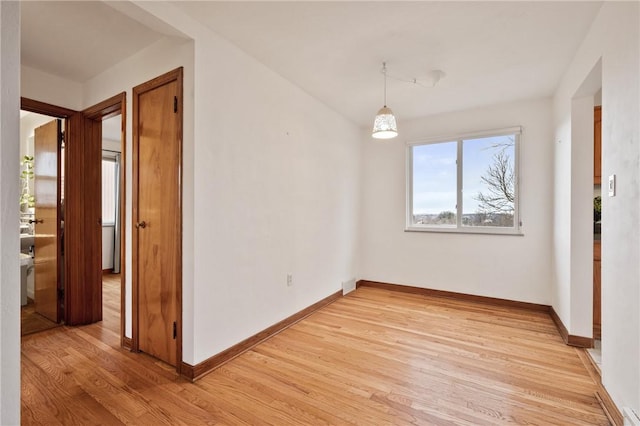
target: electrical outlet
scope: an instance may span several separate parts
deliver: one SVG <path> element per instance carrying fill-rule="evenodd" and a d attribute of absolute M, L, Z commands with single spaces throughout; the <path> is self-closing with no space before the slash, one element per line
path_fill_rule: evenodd
<path fill-rule="evenodd" d="M 293 278 L 292 274 L 287 274 L 287 286 L 289 287 L 293 285 Z"/>

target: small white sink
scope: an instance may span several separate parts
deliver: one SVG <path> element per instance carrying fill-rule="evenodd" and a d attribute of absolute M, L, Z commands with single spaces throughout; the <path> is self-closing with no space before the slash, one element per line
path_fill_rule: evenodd
<path fill-rule="evenodd" d="M 27 254 L 23 253 L 20 253 L 20 262 L 21 266 L 30 266 L 33 264 L 33 260 L 31 256 Z"/>

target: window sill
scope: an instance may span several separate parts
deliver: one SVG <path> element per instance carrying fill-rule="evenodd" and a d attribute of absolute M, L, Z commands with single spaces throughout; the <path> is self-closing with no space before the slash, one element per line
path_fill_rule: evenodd
<path fill-rule="evenodd" d="M 489 235 L 514 236 L 524 236 L 524 233 L 520 230 L 509 229 L 505 230 L 481 228 L 471 229 L 466 228 L 446 227 L 412 227 L 410 226 L 405 228 L 404 232 L 416 232 L 439 233 L 462 234 Z"/>

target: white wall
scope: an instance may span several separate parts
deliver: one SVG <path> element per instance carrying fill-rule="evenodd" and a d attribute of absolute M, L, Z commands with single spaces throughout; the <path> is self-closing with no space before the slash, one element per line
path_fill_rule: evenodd
<path fill-rule="evenodd" d="M 194 292 L 196 363 L 224 349 L 341 289 L 341 282 L 356 278 L 355 254 L 358 217 L 358 190 L 360 132 L 357 127 L 266 68 L 225 43 L 213 40 L 197 49 L 196 87 L 200 96 L 196 96 L 196 131 L 198 142 L 195 151 L 195 223 Z M 286 273 L 293 274 L 293 287 L 286 287 Z M 215 70 L 214 78 L 206 77 L 203 70 Z"/>
<path fill-rule="evenodd" d="M 363 203 L 360 227 L 360 245 L 361 257 L 360 278 L 364 279 L 536 303 L 549 304 L 550 274 L 552 169 L 550 160 L 552 153 L 551 100 L 537 100 L 437 115 L 399 123 L 400 136 L 395 140 L 379 141 L 366 137 L 363 160 Z M 508 127 L 522 124 L 524 128 L 520 155 L 520 201 L 523 236 L 452 234 L 420 232 L 404 232 L 406 197 L 406 142 L 426 138 Z"/>
<path fill-rule="evenodd" d="M 103 139 L 102 144 L 102 149 L 105 150 L 117 152 L 121 152 L 121 142 L 119 141 L 111 140 L 107 139 Z"/>
<path fill-rule="evenodd" d="M 602 377 L 604 385 L 619 407 L 629 406 L 638 410 L 640 406 L 640 290 L 640 222 L 638 213 L 640 200 L 639 147 L 639 88 L 640 62 L 639 5 L 634 2 L 605 2 L 562 80 L 554 97 L 554 117 L 556 142 L 555 158 L 556 170 L 566 171 L 557 175 L 555 184 L 554 247 L 555 282 L 552 291 L 553 305 L 572 334 L 589 328 L 588 317 L 574 313 L 590 302 L 586 295 L 591 289 L 591 282 L 575 283 L 567 277 L 564 269 L 570 268 L 577 244 L 567 244 L 574 237 L 565 231 L 571 227 L 574 216 L 583 214 L 566 206 L 574 191 L 581 191 L 582 182 L 572 181 L 572 169 L 576 160 L 571 153 L 573 143 L 577 143 L 577 137 L 571 133 L 576 124 L 571 122 L 574 97 L 582 95 L 579 90 L 601 58 L 602 64 L 602 177 L 616 173 L 618 190 L 616 198 L 603 197 L 602 247 Z M 581 286 L 582 292 L 570 287 L 575 285 Z"/>
<path fill-rule="evenodd" d="M 567 108 L 562 116 L 555 115 L 555 149 L 554 164 L 555 168 L 554 219 L 554 254 L 552 280 L 556 284 L 552 292 L 553 306 L 571 335 L 592 337 L 593 299 L 592 287 L 593 279 L 593 197 L 596 190 L 593 184 L 593 163 L 594 147 L 593 140 L 594 114 L 593 110 L 602 86 L 602 62 L 596 58 L 586 76 L 566 104 Z"/>
<path fill-rule="evenodd" d="M 571 162 L 570 233 L 570 318 L 569 323 L 565 324 L 571 335 L 592 337 L 593 327 L 593 185 L 594 170 L 593 166 L 594 150 L 594 96 L 585 96 L 572 99 L 571 107 Z"/>
<path fill-rule="evenodd" d="M 114 225 L 102 225 L 102 270 L 109 270 L 113 269 L 113 262 L 114 258 L 113 256 L 114 244 Z"/>
<path fill-rule="evenodd" d="M 43 72 L 27 66 L 21 66 L 21 77 L 20 96 L 39 101 L 74 110 L 79 110 L 83 109 L 82 96 L 82 84 Z"/>
<path fill-rule="evenodd" d="M 0 424 L 11 425 L 20 423 L 20 289 L 18 219 L 19 215 L 18 204 L 19 146 L 20 69 L 19 8 L 19 2 L 0 2 L 0 84 L 2 91 L 0 95 L 0 179 L 3 183 L 0 187 L 0 375 Z"/>

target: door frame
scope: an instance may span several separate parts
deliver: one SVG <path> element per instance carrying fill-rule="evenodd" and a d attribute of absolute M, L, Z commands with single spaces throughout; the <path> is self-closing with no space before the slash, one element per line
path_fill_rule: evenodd
<path fill-rule="evenodd" d="M 82 176 L 83 170 L 101 168 L 101 155 L 96 157 L 95 163 L 84 155 L 85 148 L 92 142 L 87 138 L 93 134 L 95 144 L 95 132 L 86 133 L 87 129 L 91 130 L 95 123 L 115 115 L 122 114 L 122 135 L 123 147 L 126 139 L 126 93 L 122 92 L 81 112 L 28 98 L 21 97 L 20 109 L 64 120 L 65 164 L 61 165 L 64 169 L 64 176 Z M 80 232 L 79 238 L 65 238 L 58 250 L 59 256 L 63 245 L 65 254 L 76 253 L 75 262 L 68 262 L 65 257 L 64 274 L 65 280 L 63 319 L 67 325 L 88 324 L 102 320 L 102 276 L 101 260 L 96 271 L 84 271 L 85 242 Z M 97 196 L 90 188 L 83 185 L 70 186 L 71 179 L 66 178 L 64 183 L 65 205 L 71 200 L 79 205 L 79 200 L 91 200 Z M 125 260 L 125 227 L 126 222 L 125 149 L 123 149 L 121 162 L 120 179 L 122 196 L 120 206 L 120 212 L 123 225 L 121 229 L 121 258 Z M 127 346 L 124 335 L 125 325 L 125 261 L 121 269 L 121 346 Z M 82 209 L 70 215 L 65 207 L 66 223 L 77 222 L 79 226 L 95 223 L 95 218 L 88 217 Z M 69 147 L 76 148 L 77 161 L 69 161 Z M 99 278 L 97 282 L 86 278 L 94 274 Z M 59 214 L 61 207 L 58 202 Z"/>
<path fill-rule="evenodd" d="M 26 111 L 49 116 L 53 119 L 59 119 L 64 121 L 63 126 L 65 144 L 69 140 L 74 140 L 79 136 L 70 131 L 72 117 L 78 117 L 78 112 L 73 110 L 53 105 L 24 97 L 21 97 L 20 109 Z M 60 221 L 57 225 L 58 238 L 57 239 L 57 269 L 58 281 L 56 284 L 59 292 L 62 288 L 60 278 L 62 275 L 66 276 L 66 263 L 61 267 L 60 262 L 63 246 L 62 238 L 60 238 Z M 57 302 L 58 306 L 58 322 L 64 320 L 65 324 L 69 322 L 69 317 L 72 313 L 69 308 L 68 298 L 70 292 L 66 291 L 63 299 L 59 297 Z M 60 200 L 58 197 L 57 207 L 58 221 L 62 220 L 62 214 Z M 59 171 L 65 167 L 65 176 L 67 171 L 66 164 L 60 164 Z M 61 188 L 60 183 L 60 176 L 58 176 L 58 192 Z M 61 269 L 65 267 L 65 273 L 61 275 Z M 67 247 L 65 240 L 65 251 Z"/>
<path fill-rule="evenodd" d="M 87 138 L 86 142 L 100 145 L 100 156 L 90 160 L 98 162 L 91 169 L 96 170 L 101 170 L 102 132 L 101 122 L 106 119 L 121 115 L 121 152 L 119 176 L 120 192 L 120 200 L 119 205 L 121 222 L 120 231 L 120 257 L 124 261 L 126 255 L 125 233 L 126 223 L 126 120 L 126 92 L 122 92 L 88 108 L 83 111 L 84 123 Z M 125 285 L 126 267 L 126 262 L 122 261 L 120 271 L 120 347 L 130 347 L 130 341 L 125 337 L 126 315 L 125 305 L 126 301 L 126 289 Z M 99 296 L 100 304 L 100 312 L 102 309 L 102 286 L 100 286 Z M 98 271 L 92 271 L 100 274 L 100 283 L 102 283 L 102 266 Z M 100 251 L 102 246 L 102 236 L 100 232 Z"/>
<path fill-rule="evenodd" d="M 177 214 L 180 226 L 177 231 L 179 243 L 177 247 L 176 283 L 176 372 L 181 375 L 182 369 L 182 243 L 183 239 L 182 228 L 183 218 L 182 214 L 183 178 L 183 78 L 183 68 L 179 67 L 133 88 L 133 102 L 132 118 L 133 135 L 132 176 L 132 228 L 138 220 L 139 184 L 137 173 L 139 169 L 139 98 L 142 94 L 173 81 L 177 82 L 177 101 L 176 105 L 178 116 L 177 131 L 179 179 Z M 132 350 L 138 352 L 139 348 L 139 291 L 138 262 L 139 258 L 138 247 L 138 232 L 132 232 Z"/>

